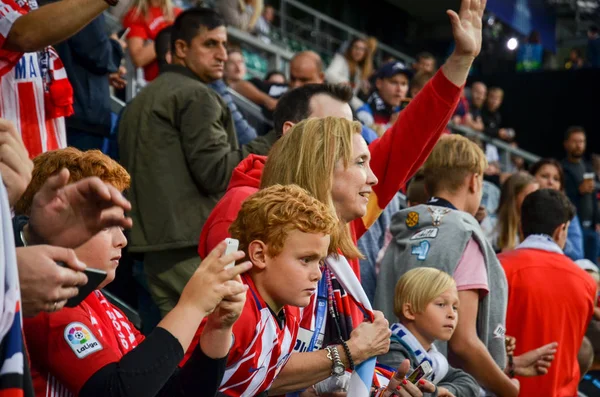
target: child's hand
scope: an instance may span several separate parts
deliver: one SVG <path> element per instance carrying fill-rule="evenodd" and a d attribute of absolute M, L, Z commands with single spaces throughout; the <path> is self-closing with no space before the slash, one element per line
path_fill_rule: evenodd
<path fill-rule="evenodd" d="M 515 338 L 511 336 L 506 336 L 505 338 L 505 342 L 506 354 L 508 355 L 513 355 L 516 348 L 516 338 Z"/>
<path fill-rule="evenodd" d="M 515 371 L 516 375 L 529 377 L 543 375 L 547 373 L 552 361 L 554 360 L 558 345 L 557 341 L 530 351 L 514 358 Z"/>

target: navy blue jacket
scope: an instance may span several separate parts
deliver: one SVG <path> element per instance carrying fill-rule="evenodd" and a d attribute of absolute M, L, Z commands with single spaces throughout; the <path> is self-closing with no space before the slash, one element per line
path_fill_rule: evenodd
<path fill-rule="evenodd" d="M 104 15 L 100 15 L 80 31 L 69 39 L 55 46 L 60 56 L 74 91 L 74 115 L 66 119 L 67 130 L 72 129 L 80 130 L 90 133 L 108 136 L 111 128 L 111 113 L 108 75 L 117 71 L 123 56 L 123 50 L 118 42 L 109 38 L 105 29 Z"/>

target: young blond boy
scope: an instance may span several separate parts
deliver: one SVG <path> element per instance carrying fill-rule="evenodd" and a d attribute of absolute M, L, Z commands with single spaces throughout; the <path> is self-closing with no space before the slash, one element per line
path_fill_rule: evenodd
<path fill-rule="evenodd" d="M 328 206 L 313 198 L 303 189 L 295 185 L 275 185 L 255 193 L 246 200 L 230 229 L 231 236 L 239 240 L 239 249 L 243 251 L 254 266 L 242 279 L 249 288 L 244 309 L 240 318 L 233 327 L 234 341 L 227 360 L 227 368 L 219 392 L 232 396 L 251 396 L 264 395 L 292 352 L 296 341 L 301 315 L 301 308 L 308 305 L 321 277 L 320 264 L 335 248 L 330 246 L 330 237 L 339 227 L 337 218 Z M 202 323 L 195 337 L 200 336 L 206 323 Z"/>

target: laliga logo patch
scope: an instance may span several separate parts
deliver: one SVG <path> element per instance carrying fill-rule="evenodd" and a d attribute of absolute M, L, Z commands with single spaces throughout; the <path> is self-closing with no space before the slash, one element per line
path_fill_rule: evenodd
<path fill-rule="evenodd" d="M 419 215 L 416 211 L 412 211 L 407 214 L 407 216 L 405 222 L 406 226 L 411 229 L 417 226 L 419 222 Z"/>
<path fill-rule="evenodd" d="M 70 347 L 78 358 L 83 358 L 94 352 L 102 350 L 103 348 L 96 338 L 84 324 L 78 322 L 74 322 L 66 325 L 64 332 L 64 337 Z"/>

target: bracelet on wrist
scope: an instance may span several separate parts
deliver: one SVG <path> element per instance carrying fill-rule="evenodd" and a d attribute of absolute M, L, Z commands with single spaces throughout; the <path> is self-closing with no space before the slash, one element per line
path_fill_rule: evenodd
<path fill-rule="evenodd" d="M 349 348 L 347 344 L 347 342 L 342 339 L 341 338 L 341 343 L 343 347 L 345 353 L 347 357 L 349 364 L 349 369 L 353 371 L 354 371 L 355 367 L 354 361 Z"/>
<path fill-rule="evenodd" d="M 508 356 L 508 375 L 511 379 L 515 377 L 515 369 L 513 355 L 511 354 L 509 355 Z"/>

